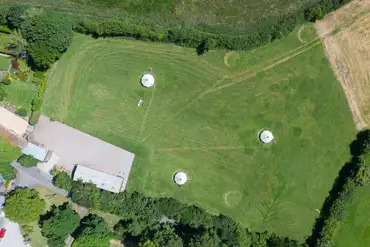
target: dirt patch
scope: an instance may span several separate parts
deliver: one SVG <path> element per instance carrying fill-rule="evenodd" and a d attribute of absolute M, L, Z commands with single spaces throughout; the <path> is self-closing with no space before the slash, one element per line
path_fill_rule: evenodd
<path fill-rule="evenodd" d="M 318 34 L 323 40 L 325 51 L 334 72 L 344 91 L 351 109 L 354 121 L 358 130 L 366 128 L 370 126 L 370 1 L 356 0 L 344 7 L 328 15 L 322 20 L 314 23 Z M 327 33 L 334 30 L 333 34 L 324 36 Z"/>

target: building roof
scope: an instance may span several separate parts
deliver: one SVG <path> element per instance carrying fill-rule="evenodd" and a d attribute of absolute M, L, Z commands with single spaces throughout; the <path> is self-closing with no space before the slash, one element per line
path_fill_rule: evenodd
<path fill-rule="evenodd" d="M 80 165 L 77 165 L 77 166 L 74 172 L 73 179 L 74 181 L 80 180 L 85 183 L 93 183 L 99 188 L 113 192 L 118 193 L 122 191 L 122 187 L 124 180 L 122 177 L 120 177 L 109 174 Z"/>
<path fill-rule="evenodd" d="M 41 116 L 33 132 L 33 140 L 43 145 L 45 149 L 53 151 L 59 156 L 58 166 L 64 166 L 62 167 L 71 173 L 76 165 L 81 165 L 93 169 L 124 178 L 123 189 L 125 188 L 134 158 L 134 154 L 123 149 L 103 141 L 97 138 L 61 123 L 56 121 L 51 121 L 44 116 Z"/>
<path fill-rule="evenodd" d="M 30 155 L 36 159 L 42 162 L 45 161 L 46 158 L 48 153 L 48 150 L 47 150 L 29 142 L 21 150 L 23 154 Z"/>
<path fill-rule="evenodd" d="M 2 126 L 10 132 L 11 132 L 19 136 L 22 136 L 26 131 L 28 126 L 28 122 L 20 117 L 9 111 L 3 107 L 0 107 L 0 125 Z"/>

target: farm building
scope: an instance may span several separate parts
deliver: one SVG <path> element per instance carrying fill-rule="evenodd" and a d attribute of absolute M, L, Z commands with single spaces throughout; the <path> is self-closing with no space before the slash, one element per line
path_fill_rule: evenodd
<path fill-rule="evenodd" d="M 50 150 L 58 156 L 56 165 L 64 169 L 70 173 L 75 169 L 75 166 L 80 167 L 81 171 L 86 173 L 86 169 L 90 169 L 87 177 L 95 178 L 97 181 L 91 181 L 97 185 L 102 183 L 97 176 L 93 176 L 91 170 L 98 171 L 106 177 L 115 178 L 114 184 L 119 183 L 116 178 L 118 177 L 123 180 L 120 187 L 121 191 L 125 189 L 129 176 L 134 158 L 134 154 L 123 149 L 108 143 L 78 130 L 56 121 L 50 121 L 46 116 L 41 116 L 38 123 L 35 127 L 31 138 L 32 142 L 41 144 L 46 150 Z"/>
<path fill-rule="evenodd" d="M 76 180 L 80 180 L 85 183 L 91 183 L 95 184 L 98 188 L 105 190 L 106 190 L 117 193 L 123 191 L 122 188 L 124 182 L 124 178 L 105 173 L 100 171 L 83 166 L 79 165 L 77 165 L 73 175 L 73 180 L 78 181 Z"/>

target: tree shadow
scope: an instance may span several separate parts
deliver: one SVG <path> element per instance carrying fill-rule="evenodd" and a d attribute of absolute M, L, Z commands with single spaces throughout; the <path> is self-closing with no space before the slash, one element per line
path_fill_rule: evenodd
<path fill-rule="evenodd" d="M 370 145 L 370 130 L 360 131 L 356 136 L 357 137 L 350 145 L 350 147 L 351 155 L 357 157 L 361 156 L 369 147 Z"/>

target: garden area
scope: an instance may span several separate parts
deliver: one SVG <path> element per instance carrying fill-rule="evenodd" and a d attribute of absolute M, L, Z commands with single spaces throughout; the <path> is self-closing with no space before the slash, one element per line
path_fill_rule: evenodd
<path fill-rule="evenodd" d="M 210 212 L 228 215 L 253 231 L 268 231 L 300 240 L 309 235 L 322 204 L 339 170 L 348 157 L 348 146 L 355 133 L 350 111 L 343 93 L 329 65 L 311 24 L 305 24 L 281 40 L 250 51 L 211 51 L 199 57 L 192 49 L 166 44 L 109 38 L 95 39 L 82 35 L 75 35 L 71 45 L 49 76 L 50 83 L 42 110 L 44 114 L 136 154 L 135 160 L 128 183 L 127 191 L 138 191 L 148 196 L 177 198 L 182 202 L 200 206 Z M 156 81 L 156 87 L 147 89 L 140 86 L 140 76 L 150 70 Z M 185 171 L 189 177 L 189 182 L 180 188 L 173 183 L 172 176 L 176 171 Z M 274 143 L 263 145 L 258 139 L 258 133 L 265 128 L 271 130 L 275 137 Z M 144 102 L 139 108 L 138 101 Z"/>
<path fill-rule="evenodd" d="M 20 154 L 21 153 L 19 149 L 11 144 L 1 137 L 0 138 L 0 173 L 3 178 L 6 182 L 6 184 L 12 180 L 16 178 L 16 170 L 10 164 L 10 163 L 18 158 Z"/>

